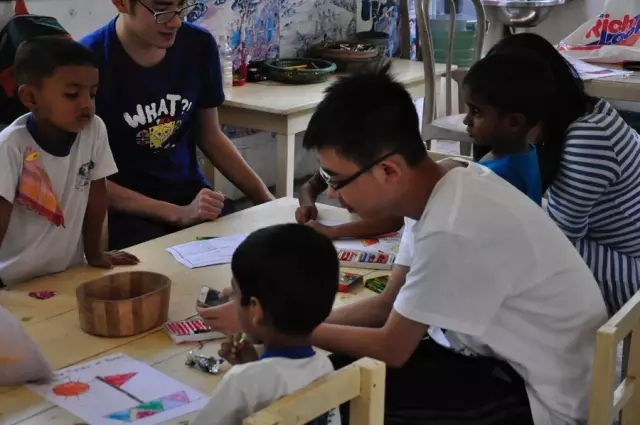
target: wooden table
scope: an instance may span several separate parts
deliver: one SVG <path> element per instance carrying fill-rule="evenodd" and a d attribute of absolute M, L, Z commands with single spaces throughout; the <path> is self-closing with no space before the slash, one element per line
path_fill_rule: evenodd
<path fill-rule="evenodd" d="M 125 270 L 124 268 L 107 271 L 85 267 L 70 270 L 57 275 L 40 278 L 11 289 L 0 291 L 0 304 L 22 321 L 25 328 L 38 345 L 54 370 L 110 354 L 124 353 L 152 365 L 160 371 L 207 394 L 211 393 L 219 381 L 220 376 L 213 376 L 185 366 L 186 354 L 194 345 L 175 345 L 162 329 L 134 337 L 119 339 L 96 338 L 80 331 L 75 298 L 75 288 L 84 281 L 106 274 Z M 231 274 L 229 264 L 190 270 L 178 263 L 165 249 L 171 246 L 194 240 L 196 236 L 220 236 L 248 232 L 270 225 L 293 221 L 297 199 L 281 198 L 275 201 L 248 209 L 217 220 L 133 247 L 130 251 L 140 258 L 140 264 L 126 270 L 147 270 L 167 274 L 172 280 L 172 287 L 169 320 L 181 320 L 195 315 L 195 302 L 201 286 L 207 285 L 220 290 L 230 284 Z M 41 398 L 24 387 L 0 389 L 0 425 L 73 425 L 84 423 L 81 419 Z M 349 216 L 346 210 L 318 204 L 322 219 L 347 221 Z M 358 287 L 353 293 L 337 295 L 336 305 L 348 303 L 354 299 L 375 295 L 370 291 Z M 48 300 L 36 300 L 27 296 L 30 291 L 47 289 L 58 291 L 58 295 Z M 214 341 L 204 345 L 205 352 L 215 354 L 221 341 Z M 191 414 L 168 423 L 184 425 L 196 414 Z M 369 270 L 349 269 L 362 274 L 373 273 Z"/>
<path fill-rule="evenodd" d="M 324 97 L 324 90 L 338 77 L 334 76 L 324 83 L 305 85 L 289 85 L 270 81 L 259 83 L 253 83 L 240 87 L 233 87 L 228 90 L 224 104 L 218 108 L 220 123 L 239 127 L 277 133 L 277 160 L 276 197 L 293 196 L 295 145 L 295 135 L 306 130 L 313 112 Z M 392 71 L 400 82 L 403 83 L 414 99 L 425 98 L 424 68 L 422 62 L 399 59 L 394 59 L 392 63 Z M 436 64 L 436 75 L 442 75 L 445 71 L 445 65 Z M 214 185 L 218 187 L 222 175 L 215 171 Z"/>
<path fill-rule="evenodd" d="M 595 97 L 605 98 L 613 100 L 637 102 L 640 102 L 640 74 L 635 73 L 627 77 L 612 77 L 589 80 L 585 82 L 585 89 L 588 94 Z"/>

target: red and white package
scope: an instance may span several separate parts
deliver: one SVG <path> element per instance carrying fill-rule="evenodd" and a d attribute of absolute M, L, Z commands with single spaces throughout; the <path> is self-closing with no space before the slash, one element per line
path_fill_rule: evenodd
<path fill-rule="evenodd" d="M 617 64 L 629 61 L 640 61 L 640 0 L 605 0 L 603 12 L 585 23 L 559 43 L 558 50 L 575 58 L 589 62 Z"/>

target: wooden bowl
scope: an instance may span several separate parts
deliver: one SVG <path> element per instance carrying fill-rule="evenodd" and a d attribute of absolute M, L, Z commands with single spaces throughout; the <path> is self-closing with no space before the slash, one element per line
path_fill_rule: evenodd
<path fill-rule="evenodd" d="M 164 324 L 167 320 L 169 307 L 171 280 L 167 277 L 157 273 L 142 271 L 136 271 L 111 274 L 85 283 L 77 288 L 76 295 L 81 329 L 88 334 L 105 337 L 124 337 L 136 335 L 147 331 Z"/>

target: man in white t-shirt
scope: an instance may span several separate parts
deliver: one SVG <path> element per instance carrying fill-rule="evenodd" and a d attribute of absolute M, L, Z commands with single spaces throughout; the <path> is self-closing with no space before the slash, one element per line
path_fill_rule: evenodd
<path fill-rule="evenodd" d="M 447 160 L 436 163 L 427 157 L 420 135 L 418 119 L 409 93 L 384 70 L 347 77 L 334 84 L 316 111 L 305 134 L 304 147 L 316 150 L 331 190 L 337 190 L 349 205 L 364 213 L 406 216 L 406 227 L 397 261 L 383 294 L 334 311 L 328 320 L 313 333 L 313 344 L 338 354 L 333 359 L 336 368 L 364 355 L 387 362 L 386 424 L 435 424 L 548 425 L 575 424 L 586 419 L 587 406 L 596 330 L 607 318 L 603 300 L 593 276 L 573 246 L 537 204 L 485 167 L 464 161 Z"/>

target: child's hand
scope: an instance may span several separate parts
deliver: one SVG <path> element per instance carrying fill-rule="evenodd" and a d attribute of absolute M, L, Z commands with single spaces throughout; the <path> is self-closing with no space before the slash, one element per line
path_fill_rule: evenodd
<path fill-rule="evenodd" d="M 316 220 L 318 216 L 318 211 L 316 205 L 303 205 L 298 207 L 295 214 L 296 221 L 300 224 L 304 224 L 311 220 Z"/>
<path fill-rule="evenodd" d="M 135 265 L 139 263 L 139 259 L 135 256 L 124 251 L 111 251 L 107 252 L 100 252 L 100 254 L 95 256 L 87 256 L 87 260 L 88 264 L 94 267 L 105 268 L 109 269 L 120 265 Z"/>
<path fill-rule="evenodd" d="M 221 346 L 221 348 L 217 354 L 232 365 L 248 363 L 258 360 L 258 355 L 253 344 L 243 337 L 243 334 L 239 333 L 229 337 Z"/>
<path fill-rule="evenodd" d="M 305 224 L 320 233 L 324 235 L 330 239 L 337 239 L 337 235 L 336 235 L 333 227 L 324 225 L 319 222 L 315 220 L 311 220 L 305 223 Z"/>

